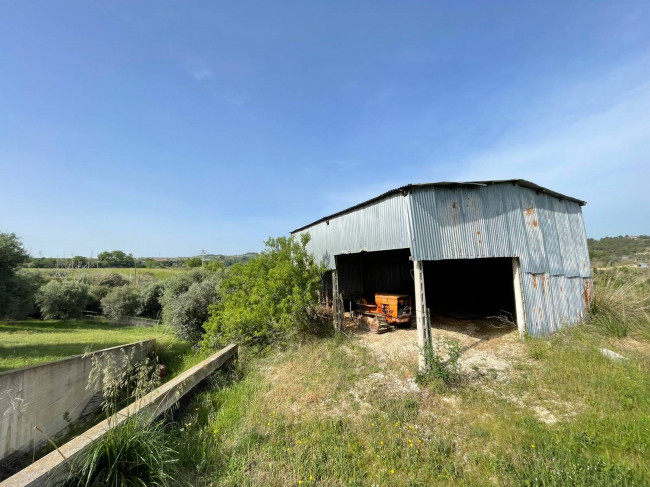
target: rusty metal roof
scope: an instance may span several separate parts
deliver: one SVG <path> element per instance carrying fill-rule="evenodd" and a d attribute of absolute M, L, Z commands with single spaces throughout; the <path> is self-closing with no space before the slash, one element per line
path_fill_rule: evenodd
<path fill-rule="evenodd" d="M 571 201 L 577 203 L 581 206 L 585 206 L 587 202 L 551 190 L 547 188 L 537 185 L 529 181 L 521 179 L 511 179 L 507 180 L 471 181 L 465 182 L 436 182 L 430 183 L 408 184 L 388 191 L 380 195 L 345 209 L 327 216 L 321 218 L 311 223 L 292 231 L 291 234 L 299 232 L 319 223 L 326 221 L 341 215 L 346 214 L 383 199 L 393 194 L 401 193 L 405 194 L 411 190 L 417 188 L 436 187 L 434 186 L 445 187 L 482 186 L 488 186 L 498 184 L 510 184 L 531 189 L 538 194 L 545 194 L 563 200 Z"/>

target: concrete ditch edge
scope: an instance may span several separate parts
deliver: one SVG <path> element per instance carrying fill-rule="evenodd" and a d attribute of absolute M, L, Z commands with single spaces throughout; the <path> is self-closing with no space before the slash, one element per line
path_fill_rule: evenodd
<path fill-rule="evenodd" d="M 83 433 L 54 451 L 2 482 L 0 487 L 37 487 L 55 485 L 66 476 L 65 466 L 66 462 L 61 455 L 71 462 L 95 441 L 103 436 L 112 428 L 121 424 L 131 416 L 137 414 L 147 414 L 146 420 L 151 421 L 162 414 L 199 383 L 237 354 L 238 348 L 237 344 L 231 344 L 163 385 L 127 407 Z"/>

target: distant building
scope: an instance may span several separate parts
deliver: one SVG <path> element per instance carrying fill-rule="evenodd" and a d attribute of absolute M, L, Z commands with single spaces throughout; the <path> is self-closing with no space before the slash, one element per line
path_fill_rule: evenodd
<path fill-rule="evenodd" d="M 337 321 L 337 305 L 347 308 L 356 299 L 374 300 L 375 293 L 383 292 L 412 295 L 420 335 L 424 332 L 426 310 L 430 308 L 432 316 L 445 314 L 491 316 L 511 312 L 521 334 L 543 335 L 582 321 L 593 295 L 592 276 L 581 206 L 586 202 L 550 190 L 524 180 L 503 180 L 456 183 L 449 182 L 405 185 L 339 212 L 320 219 L 292 232 L 296 237 L 309 232 L 311 239 L 306 248 L 329 270 L 323 281 L 324 293 L 336 293 L 334 316 Z"/>
<path fill-rule="evenodd" d="M 638 263 L 638 267 L 641 268 L 648 268 L 648 264 L 646 263 Z"/>

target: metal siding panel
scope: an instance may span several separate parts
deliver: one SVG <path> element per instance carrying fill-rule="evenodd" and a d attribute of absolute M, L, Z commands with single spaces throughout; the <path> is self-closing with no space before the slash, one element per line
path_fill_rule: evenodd
<path fill-rule="evenodd" d="M 295 234 L 297 236 L 307 233 L 311 234 L 311 239 L 307 246 L 308 251 L 313 253 L 318 262 L 323 262 L 329 270 L 335 268 L 334 256 L 339 254 L 369 251 L 387 250 L 401 248 L 410 248 L 410 235 L 405 201 L 406 197 L 400 194 L 395 194 L 357 211 L 338 216 L 329 220 L 329 225 L 325 221 Z"/>
<path fill-rule="evenodd" d="M 554 321 L 556 325 L 560 327 L 568 324 L 568 318 L 566 294 L 566 286 L 565 282 L 566 278 L 562 275 L 552 275 L 550 278 L 551 291 L 554 309 Z"/>
<path fill-rule="evenodd" d="M 546 256 L 548 263 L 548 270 L 551 275 L 560 275 L 564 274 L 564 269 L 562 255 L 560 249 L 560 244 L 555 219 L 555 211 L 552 198 L 547 195 L 541 194 L 536 196 L 536 202 L 538 222 L 540 226 Z"/>
<path fill-rule="evenodd" d="M 576 325 L 584 316 L 584 304 L 582 298 L 582 279 L 578 277 L 573 277 L 571 278 L 567 278 L 567 290 L 568 288 L 567 299 L 568 307 L 567 312 L 570 325 Z"/>
<path fill-rule="evenodd" d="M 540 228 L 534 192 L 521 188 L 520 196 L 521 200 L 521 210 L 523 214 L 525 225 L 525 230 L 528 240 L 528 272 L 539 273 L 548 271 L 548 264 L 545 252 L 542 233 Z"/>
<path fill-rule="evenodd" d="M 506 217 L 508 231 L 505 238 L 509 239 L 511 256 L 520 258 L 522 272 L 530 272 L 535 269 L 531 264 L 529 256 L 529 247 L 528 240 L 525 228 L 525 223 L 521 207 L 520 194 L 521 188 L 513 185 L 504 185 L 500 192 L 502 197 L 503 205 Z"/>
<path fill-rule="evenodd" d="M 543 330 L 545 322 L 542 298 L 542 293 L 538 283 L 538 274 L 522 273 L 522 281 L 525 299 L 527 331 L 531 336 L 539 336 L 544 334 Z"/>
<path fill-rule="evenodd" d="M 567 201 L 566 203 L 569 214 L 569 219 L 571 227 L 572 241 L 575 251 L 576 264 L 579 276 L 584 278 L 591 277 L 591 269 L 586 234 L 581 207 L 575 203 Z"/>
<path fill-rule="evenodd" d="M 412 250 L 414 260 L 438 260 L 443 258 L 440 223 L 437 207 L 435 190 L 432 188 L 425 190 L 413 191 L 410 197 L 413 228 Z"/>
<path fill-rule="evenodd" d="M 503 209 L 503 201 L 497 188 L 478 186 L 474 188 L 435 187 L 414 190 L 412 195 L 413 239 L 413 255 L 416 260 L 436 260 L 465 258 L 510 257 L 511 253 L 508 237 L 508 221 Z"/>
<path fill-rule="evenodd" d="M 579 276 L 579 270 L 576 257 L 576 250 L 573 243 L 573 236 L 571 230 L 571 222 L 569 218 L 569 212 L 567 206 L 567 202 L 554 199 L 553 204 L 555 211 L 556 228 L 563 262 L 563 274 L 567 277 L 574 277 Z"/>
<path fill-rule="evenodd" d="M 441 259 L 448 259 L 465 258 L 462 247 L 456 246 L 462 237 L 460 222 L 462 217 L 461 212 L 461 206 L 458 202 L 460 195 L 457 189 L 445 189 L 439 191 L 435 191 L 435 198 L 436 208 L 440 230 L 441 251 L 439 254 Z"/>
<path fill-rule="evenodd" d="M 483 244 L 488 253 L 487 257 L 513 257 L 510 242 L 510 235 L 507 216 L 504 208 L 504 204 L 500 189 L 492 186 L 480 189 L 483 201 L 483 217 L 485 222 L 484 227 Z"/>

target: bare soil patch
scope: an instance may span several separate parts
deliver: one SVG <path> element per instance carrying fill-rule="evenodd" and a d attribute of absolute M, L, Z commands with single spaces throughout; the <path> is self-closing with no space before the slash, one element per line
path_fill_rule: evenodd
<path fill-rule="evenodd" d="M 524 347 L 515 328 L 505 327 L 499 322 L 491 319 L 461 320 L 450 318 L 435 319 L 436 328 L 432 328 L 433 338 L 440 337 L 458 341 L 463 349 L 460 361 L 461 370 L 470 378 L 490 377 L 494 379 L 505 380 L 512 373 L 512 360 L 524 357 Z M 358 332 L 359 339 L 377 358 L 385 366 L 393 366 L 400 362 L 412 369 L 417 363 L 417 330 L 412 329 L 401 329 L 380 335 L 367 332 Z"/>

